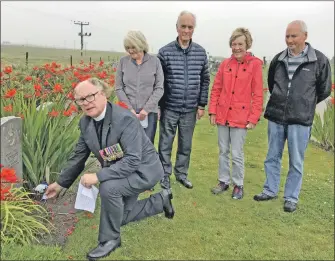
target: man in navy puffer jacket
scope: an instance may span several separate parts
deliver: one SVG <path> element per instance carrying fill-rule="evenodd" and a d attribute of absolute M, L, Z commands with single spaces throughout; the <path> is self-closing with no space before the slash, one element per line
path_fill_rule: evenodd
<path fill-rule="evenodd" d="M 210 79 L 207 55 L 205 49 L 198 44 L 192 42 L 192 37 L 196 23 L 196 19 L 195 15 L 184 10 L 179 16 L 176 25 L 178 36 L 176 40 L 163 47 L 159 50 L 158 58 L 160 59 L 164 73 L 164 94 L 159 103 L 161 111 L 160 124 L 159 153 L 165 172 L 165 177 L 160 181 L 163 188 L 170 188 L 170 176 L 172 172 L 171 155 L 172 147 L 178 126 L 178 147 L 174 171 L 177 180 L 187 188 L 193 188 L 192 183 L 187 179 L 192 143 L 192 139 L 196 121 L 204 115 L 204 109 L 207 104 Z"/>

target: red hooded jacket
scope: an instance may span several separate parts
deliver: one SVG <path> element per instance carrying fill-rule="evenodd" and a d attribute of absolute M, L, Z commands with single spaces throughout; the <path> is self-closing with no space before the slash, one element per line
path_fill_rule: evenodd
<path fill-rule="evenodd" d="M 261 116 L 263 104 L 263 89 L 262 66 L 263 62 L 258 58 L 253 56 L 248 52 L 240 64 L 233 55 L 228 59 L 224 60 L 220 65 L 217 73 L 214 82 L 211 92 L 209 106 L 209 114 L 216 114 L 216 124 L 225 125 L 232 127 L 245 128 L 248 122 L 255 124 L 258 122 Z"/>

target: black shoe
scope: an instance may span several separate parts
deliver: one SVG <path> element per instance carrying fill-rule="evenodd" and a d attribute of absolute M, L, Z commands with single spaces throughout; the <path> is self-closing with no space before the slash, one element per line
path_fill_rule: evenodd
<path fill-rule="evenodd" d="M 171 219 L 173 218 L 175 213 L 171 200 L 173 197 L 171 189 L 165 189 L 160 192 L 160 193 L 163 199 L 163 209 L 165 213 L 165 217 Z"/>
<path fill-rule="evenodd" d="M 235 185 L 232 193 L 232 198 L 235 199 L 242 199 L 243 197 L 243 186 L 239 186 Z"/>
<path fill-rule="evenodd" d="M 109 255 L 110 253 L 116 249 L 121 246 L 121 239 L 119 238 L 115 240 L 113 240 L 107 241 L 103 243 L 99 243 L 99 245 L 88 253 L 87 256 L 87 257 L 89 260 L 93 260 L 105 257 Z"/>
<path fill-rule="evenodd" d="M 177 181 L 183 185 L 185 187 L 189 189 L 192 189 L 193 187 L 192 183 L 188 180 L 185 178 L 183 179 L 177 179 Z"/>
<path fill-rule="evenodd" d="M 169 176 L 165 176 L 161 179 L 160 184 L 163 189 L 169 189 L 170 187 L 170 178 Z"/>
<path fill-rule="evenodd" d="M 254 200 L 259 201 L 264 201 L 271 200 L 277 198 L 277 196 L 270 196 L 262 192 L 263 193 L 258 194 L 254 196 Z"/>
<path fill-rule="evenodd" d="M 297 203 L 296 203 L 289 201 L 285 200 L 284 205 L 284 211 L 287 212 L 293 212 L 295 211 L 297 207 Z"/>

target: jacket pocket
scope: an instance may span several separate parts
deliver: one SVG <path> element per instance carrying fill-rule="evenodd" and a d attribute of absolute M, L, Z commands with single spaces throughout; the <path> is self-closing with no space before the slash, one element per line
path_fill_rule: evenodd
<path fill-rule="evenodd" d="M 229 108 L 229 117 L 228 121 L 230 121 L 239 124 L 245 125 L 247 124 L 247 120 L 250 113 L 250 103 L 233 103 Z"/>

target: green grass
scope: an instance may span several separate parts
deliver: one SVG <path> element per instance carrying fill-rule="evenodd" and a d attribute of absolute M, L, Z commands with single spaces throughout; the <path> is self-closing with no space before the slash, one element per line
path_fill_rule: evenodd
<path fill-rule="evenodd" d="M 70 56 L 72 56 L 73 65 L 78 64 L 82 59 L 85 63 L 89 63 L 91 56 L 91 61 L 99 62 L 100 58 L 106 62 L 115 60 L 115 61 L 125 55 L 125 53 L 119 53 L 104 51 L 96 51 L 88 50 L 83 52 L 83 57 L 80 56 L 80 50 L 66 49 L 43 48 L 39 47 L 9 45 L 9 46 L 1 45 L 1 66 L 4 66 L 12 64 L 21 65 L 25 64 L 26 60 L 26 52 L 28 52 L 28 65 L 40 65 L 54 61 L 63 64 L 70 65 Z"/>
<path fill-rule="evenodd" d="M 248 132 L 245 148 L 245 196 L 241 201 L 231 200 L 231 188 L 225 195 L 213 196 L 209 189 L 217 183 L 218 162 L 217 129 L 209 126 L 208 117 L 198 122 L 195 130 L 189 178 L 194 184 L 194 189 L 189 190 L 176 183 L 173 176 L 172 186 L 174 194 L 173 202 L 176 212 L 175 218 L 169 221 L 162 214 L 122 227 L 122 247 L 109 256 L 106 260 L 155 259 L 173 260 L 192 259 L 239 260 L 243 259 L 254 260 L 269 259 L 312 260 L 334 260 L 334 155 L 311 145 L 307 148 L 303 183 L 297 213 L 287 213 L 283 212 L 283 189 L 288 167 L 288 156 L 286 147 L 283 159 L 281 187 L 278 199 L 270 202 L 256 202 L 252 199 L 254 194 L 261 192 L 265 176 L 263 168 L 263 163 L 267 150 L 266 121 L 262 120 L 255 130 Z M 8 260 L 63 260 L 71 257 L 75 260 L 84 260 L 87 251 L 96 246 L 98 233 L 98 229 L 92 229 L 93 225 L 99 225 L 99 208 L 93 218 L 89 219 L 80 214 L 76 230 L 69 238 L 67 245 L 62 249 L 58 247 L 32 246 L 27 247 L 11 246 L 3 246 L 1 258 Z M 147 197 L 148 192 L 140 197 Z"/>

